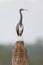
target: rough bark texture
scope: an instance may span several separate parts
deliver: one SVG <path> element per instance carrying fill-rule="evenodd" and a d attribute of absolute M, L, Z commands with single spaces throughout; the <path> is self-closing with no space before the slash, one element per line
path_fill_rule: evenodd
<path fill-rule="evenodd" d="M 12 58 L 12 65 L 29 65 L 28 61 L 29 62 L 28 60 L 27 51 L 24 45 L 24 42 L 22 41 L 17 41 L 15 44 L 13 51 Z"/>

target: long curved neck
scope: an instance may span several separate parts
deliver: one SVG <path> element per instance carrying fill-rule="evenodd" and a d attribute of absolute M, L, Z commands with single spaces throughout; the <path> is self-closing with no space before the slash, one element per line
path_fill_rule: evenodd
<path fill-rule="evenodd" d="M 22 24 L 22 17 L 23 19 L 22 15 L 21 10 L 20 13 L 20 24 Z"/>

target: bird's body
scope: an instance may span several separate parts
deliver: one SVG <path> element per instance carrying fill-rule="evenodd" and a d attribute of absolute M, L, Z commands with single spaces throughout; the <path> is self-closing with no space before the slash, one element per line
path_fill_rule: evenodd
<path fill-rule="evenodd" d="M 18 23 L 16 27 L 17 35 L 20 36 L 22 35 L 24 29 L 23 24 L 21 25 Z"/>

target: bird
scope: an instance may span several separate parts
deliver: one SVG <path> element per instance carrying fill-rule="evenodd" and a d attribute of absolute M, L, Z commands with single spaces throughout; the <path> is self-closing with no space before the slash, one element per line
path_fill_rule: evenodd
<path fill-rule="evenodd" d="M 22 11 L 27 11 L 27 9 L 26 9 L 20 8 L 22 9 L 19 9 L 20 16 L 20 20 L 17 24 L 16 27 L 16 31 L 18 36 L 22 36 L 24 30 L 24 26 L 22 22 L 23 16 L 22 15 Z"/>

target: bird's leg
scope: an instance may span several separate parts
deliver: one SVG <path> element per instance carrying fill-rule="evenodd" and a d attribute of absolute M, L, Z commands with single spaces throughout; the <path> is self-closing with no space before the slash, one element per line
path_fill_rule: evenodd
<path fill-rule="evenodd" d="M 23 36 L 21 36 L 21 40 L 23 41 Z"/>
<path fill-rule="evenodd" d="M 23 41 L 23 36 L 19 36 L 18 40 L 21 41 Z"/>
<path fill-rule="evenodd" d="M 21 36 L 19 36 L 18 40 L 21 41 Z"/>
<path fill-rule="evenodd" d="M 20 36 L 19 39 L 19 41 L 23 41 L 23 36 Z"/>
<path fill-rule="evenodd" d="M 20 35 L 19 37 L 19 42 L 20 40 Z"/>
<path fill-rule="evenodd" d="M 18 38 L 18 41 L 20 41 L 20 35 Z"/>

